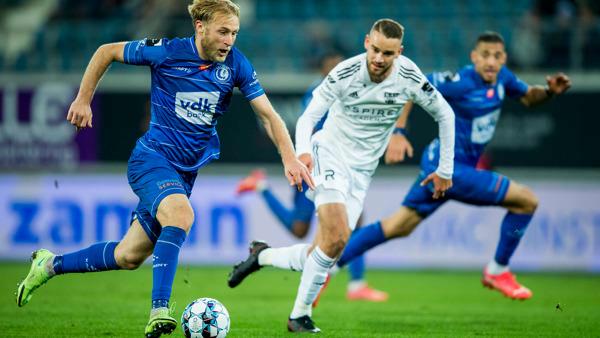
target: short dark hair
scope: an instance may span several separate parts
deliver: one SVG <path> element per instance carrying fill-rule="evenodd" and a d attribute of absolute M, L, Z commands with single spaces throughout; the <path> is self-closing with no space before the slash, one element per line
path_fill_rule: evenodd
<path fill-rule="evenodd" d="M 504 45 L 505 45 L 505 42 L 501 34 L 498 33 L 494 31 L 486 31 L 481 34 L 477 38 L 475 46 L 482 42 L 489 43 L 500 43 Z"/>
<path fill-rule="evenodd" d="M 404 27 L 399 23 L 391 19 L 379 19 L 372 25 L 371 31 L 377 31 L 383 34 L 387 38 L 396 38 L 402 41 L 404 31 Z"/>

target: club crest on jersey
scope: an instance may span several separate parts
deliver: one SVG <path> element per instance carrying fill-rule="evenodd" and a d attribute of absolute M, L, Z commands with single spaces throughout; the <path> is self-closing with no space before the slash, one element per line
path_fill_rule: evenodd
<path fill-rule="evenodd" d="M 216 109 L 219 100 L 220 94 L 219 92 L 176 92 L 175 112 L 177 116 L 192 124 L 201 125 L 211 125 Z"/>
<path fill-rule="evenodd" d="M 231 76 L 231 72 L 229 68 L 225 65 L 221 64 L 222 65 L 217 66 L 214 71 L 214 75 L 217 81 L 222 82 L 220 83 L 225 83 L 230 80 Z"/>

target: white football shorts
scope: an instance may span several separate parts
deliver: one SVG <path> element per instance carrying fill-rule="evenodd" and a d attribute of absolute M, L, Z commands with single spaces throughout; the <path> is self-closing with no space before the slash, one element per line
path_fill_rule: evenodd
<path fill-rule="evenodd" d="M 307 192 L 307 196 L 314 201 L 317 210 L 320 205 L 331 203 L 345 203 L 348 216 L 348 225 L 351 230 L 355 228 L 363 209 L 364 201 L 374 170 L 362 171 L 354 169 L 347 165 L 343 160 L 344 155 L 333 147 L 324 146 L 322 142 L 314 142 L 313 143 L 312 155 L 313 157 L 313 178 L 315 182 L 315 190 Z"/>

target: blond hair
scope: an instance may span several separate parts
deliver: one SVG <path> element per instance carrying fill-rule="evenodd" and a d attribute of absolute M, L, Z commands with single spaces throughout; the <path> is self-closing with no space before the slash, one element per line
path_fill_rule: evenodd
<path fill-rule="evenodd" d="M 205 22 L 211 22 L 214 18 L 216 14 L 225 14 L 234 15 L 239 18 L 240 14 L 240 10 L 238 5 L 229 0 L 194 0 L 192 4 L 188 5 L 188 11 L 194 23 L 198 20 Z"/>

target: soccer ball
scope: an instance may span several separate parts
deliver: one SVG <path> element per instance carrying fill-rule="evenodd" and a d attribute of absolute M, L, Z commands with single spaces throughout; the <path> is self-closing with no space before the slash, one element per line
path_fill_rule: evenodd
<path fill-rule="evenodd" d="M 210 298 L 201 298 L 195 300 L 188 305 L 183 312 L 181 320 L 181 324 L 185 337 L 190 338 L 222 338 L 226 336 L 230 328 L 230 319 L 227 309 L 217 300 Z"/>

